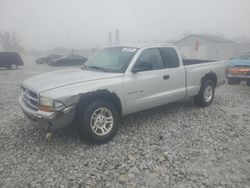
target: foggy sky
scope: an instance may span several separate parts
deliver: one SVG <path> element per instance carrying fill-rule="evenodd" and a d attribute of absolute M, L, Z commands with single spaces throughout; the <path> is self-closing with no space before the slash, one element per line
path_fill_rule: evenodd
<path fill-rule="evenodd" d="M 0 0 L 0 31 L 17 31 L 18 35 L 21 38 L 23 47 L 30 49 L 48 49 L 57 47 L 80 48 L 99 46 L 104 46 L 108 44 L 108 32 L 112 30 L 114 39 L 114 33 L 116 29 L 120 29 L 120 42 L 123 43 L 151 41 L 163 42 L 172 39 L 178 39 L 182 37 L 184 32 L 216 34 L 221 33 L 228 38 L 240 36 L 245 36 L 250 37 L 250 0 Z"/>

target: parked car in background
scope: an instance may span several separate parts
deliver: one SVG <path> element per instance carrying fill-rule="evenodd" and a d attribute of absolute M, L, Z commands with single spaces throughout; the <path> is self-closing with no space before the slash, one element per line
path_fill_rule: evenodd
<path fill-rule="evenodd" d="M 69 66 L 78 65 L 82 65 L 89 59 L 85 57 L 80 55 L 72 54 L 70 55 L 64 56 L 60 58 L 55 59 L 50 61 L 48 64 L 52 66 Z"/>
<path fill-rule="evenodd" d="M 4 67 L 5 68 L 14 70 L 18 68 L 18 66 L 20 66 L 24 65 L 24 63 L 21 57 L 18 53 L 14 52 L 0 52 L 0 67 Z"/>
<path fill-rule="evenodd" d="M 250 86 L 250 51 L 244 51 L 237 56 L 228 61 L 228 63 L 226 69 L 226 75 L 228 82 L 228 84 L 231 84 L 240 83 L 240 81 L 245 80 L 247 81 L 247 85 Z"/>
<path fill-rule="evenodd" d="M 82 69 L 78 68 L 50 72 L 32 77 L 24 81 L 21 85 L 22 93 L 18 101 L 24 113 L 35 127 L 45 129 L 49 131 L 53 130 L 57 130 L 69 125 L 75 120 L 78 123 L 79 133 L 95 142 L 102 143 L 107 141 L 113 137 L 118 127 L 118 123 L 121 116 L 151 108 L 176 101 L 189 97 L 194 97 L 195 103 L 201 107 L 207 107 L 212 103 L 215 92 L 215 88 L 225 84 L 225 61 L 197 60 L 183 60 L 180 55 L 176 47 L 172 46 L 160 45 L 139 44 L 137 45 L 129 45 L 110 47 L 105 49 L 83 65 Z"/>
<path fill-rule="evenodd" d="M 62 57 L 62 55 L 54 54 L 44 57 L 41 57 L 36 60 L 36 63 L 39 64 L 47 64 L 53 60 L 58 58 Z"/>

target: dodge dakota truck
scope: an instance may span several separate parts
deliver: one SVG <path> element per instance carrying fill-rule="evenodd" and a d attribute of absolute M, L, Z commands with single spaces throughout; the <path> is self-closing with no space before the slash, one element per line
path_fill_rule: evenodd
<path fill-rule="evenodd" d="M 55 71 L 46 73 L 32 77 L 24 81 L 21 85 L 22 93 L 18 101 L 24 113 L 28 118 L 33 126 L 51 131 L 57 130 L 76 122 L 80 134 L 94 142 L 103 143 L 111 139 L 116 133 L 120 117 L 129 114 L 169 103 L 189 97 L 193 97 L 196 104 L 201 107 L 209 106 L 213 100 L 215 92 L 215 88 L 225 83 L 225 61 L 197 60 L 183 60 L 178 52 L 177 48 L 173 46 L 163 45 L 138 44 L 136 45 L 124 45 L 109 47 L 104 49 L 93 58 L 89 60 L 80 68 Z"/>

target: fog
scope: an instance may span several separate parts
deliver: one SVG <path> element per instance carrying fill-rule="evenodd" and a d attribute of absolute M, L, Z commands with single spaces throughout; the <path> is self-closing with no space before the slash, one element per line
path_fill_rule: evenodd
<path fill-rule="evenodd" d="M 242 36 L 250 37 L 250 0 L 190 0 L 186 1 L 180 0 L 109 0 L 102 1 L 94 0 L 18 0 L 0 0 L 0 31 L 16 31 L 21 40 L 21 44 L 27 49 L 48 49 L 57 47 L 76 48 L 86 48 L 98 46 L 104 46 L 108 44 L 108 33 L 112 32 L 114 41 L 115 30 L 120 29 L 120 43 L 141 42 L 164 42 L 174 39 L 180 39 L 185 32 L 195 33 L 218 34 L 222 35 L 227 38 Z"/>

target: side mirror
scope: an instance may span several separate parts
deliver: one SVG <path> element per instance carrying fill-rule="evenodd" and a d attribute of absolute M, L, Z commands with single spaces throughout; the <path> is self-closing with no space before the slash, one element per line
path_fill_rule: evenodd
<path fill-rule="evenodd" d="M 147 62 L 139 62 L 137 63 L 136 63 L 132 69 L 132 72 L 135 73 L 139 72 L 144 71 L 152 70 L 152 64 L 151 64 Z"/>

